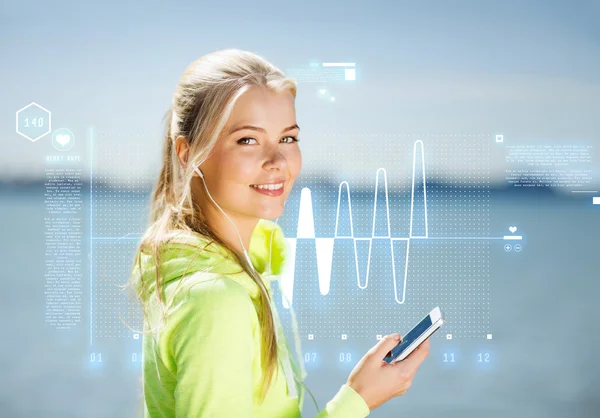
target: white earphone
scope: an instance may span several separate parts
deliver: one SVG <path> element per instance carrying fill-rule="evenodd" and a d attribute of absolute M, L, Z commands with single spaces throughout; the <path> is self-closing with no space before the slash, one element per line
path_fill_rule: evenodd
<path fill-rule="evenodd" d="M 221 208 L 214 200 L 210 194 L 207 187 L 204 175 L 200 169 L 194 164 L 194 171 L 200 176 L 203 181 L 204 187 L 208 195 L 211 200 L 223 214 L 224 214 L 234 227 L 240 241 L 245 256 L 250 266 L 254 267 L 252 263 L 245 247 L 244 246 L 243 241 L 235 224 L 231 219 Z"/>

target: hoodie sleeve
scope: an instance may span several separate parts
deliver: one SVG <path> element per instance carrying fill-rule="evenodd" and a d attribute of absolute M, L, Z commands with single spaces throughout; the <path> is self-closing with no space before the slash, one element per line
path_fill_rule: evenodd
<path fill-rule="evenodd" d="M 254 337 L 256 332 L 260 332 L 256 311 L 246 288 L 230 277 L 221 276 L 213 280 L 196 282 L 189 288 L 172 308 L 169 318 L 170 325 L 162 335 L 168 348 L 168 363 L 176 373 L 175 400 L 175 416 L 202 418 L 223 417 L 252 418 L 254 391 L 252 373 L 254 353 Z M 315 418 L 363 418 L 369 415 L 370 411 L 366 403 L 360 395 L 347 385 L 343 385 L 338 392 Z"/>
<path fill-rule="evenodd" d="M 253 406 L 253 383 L 252 379 L 253 349 L 254 345 L 253 334 L 257 322 L 257 318 L 254 306 L 245 289 L 231 278 L 222 277 L 217 280 L 196 283 L 191 287 L 182 301 L 176 306 L 173 321 L 176 325 L 168 336 L 172 362 L 176 369 L 177 381 L 174 394 L 177 417 L 251 417 Z"/>

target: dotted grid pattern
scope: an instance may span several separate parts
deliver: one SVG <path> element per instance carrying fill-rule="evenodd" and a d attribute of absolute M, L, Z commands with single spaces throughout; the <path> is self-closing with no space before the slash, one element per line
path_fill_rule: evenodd
<path fill-rule="evenodd" d="M 93 332 L 95 338 L 130 337 L 133 333 L 128 326 L 138 331 L 142 326 L 142 317 L 140 305 L 130 290 L 124 287 L 130 276 L 135 254 L 141 235 L 145 228 L 149 210 L 149 195 L 148 184 L 153 184 L 156 179 L 143 175 L 134 169 L 144 166 L 143 161 L 149 158 L 147 154 L 147 135 L 133 135 L 98 133 L 94 139 L 93 160 L 93 243 L 92 252 L 93 274 Z M 116 143 L 120 146 L 110 146 Z"/>
<path fill-rule="evenodd" d="M 389 237 L 372 239 L 368 284 L 365 280 L 369 248 L 369 240 L 357 241 L 360 287 L 357 281 L 353 243 L 351 239 L 335 239 L 329 293 L 322 295 L 319 290 L 316 250 L 314 240 L 297 239 L 293 302 L 302 339 L 313 333 L 314 338 L 368 337 L 395 332 L 406 332 L 436 306 L 441 307 L 448 321 L 443 333 L 437 332 L 436 339 L 450 332 L 457 337 L 484 337 L 489 331 L 489 240 L 453 240 L 411 239 L 405 295 L 403 289 L 407 241 L 394 241 L 395 288 Z M 311 142 L 328 144 L 327 149 L 303 148 L 303 158 L 310 159 L 312 152 L 327 153 L 327 158 L 347 160 L 348 172 L 302 173 L 288 199 L 285 213 L 279 221 L 287 237 L 296 237 L 299 214 L 300 193 L 303 187 L 310 187 L 316 237 L 335 237 L 339 183 L 346 180 L 349 185 L 351 205 L 344 185 L 341 192 L 338 225 L 338 237 L 350 235 L 349 207 L 351 207 L 354 238 L 372 237 L 376 174 L 380 167 L 379 175 L 374 236 L 388 235 L 384 176 L 387 180 L 390 233 L 392 238 L 408 238 L 410 233 L 411 190 L 414 141 L 423 140 L 427 181 L 427 213 L 429 238 L 489 237 L 489 151 L 490 135 L 417 135 L 353 134 L 349 135 L 323 134 L 311 138 Z M 417 147 L 413 217 L 413 236 L 424 236 L 426 232 L 421 160 L 421 148 Z M 361 158 L 375 142 L 391 151 L 371 169 L 373 176 L 360 180 L 353 171 L 365 162 Z M 450 158 L 453 162 L 454 171 L 441 173 L 438 168 Z M 290 327 L 289 312 L 278 305 L 285 328 Z M 276 302 L 281 299 L 276 291 Z"/>
<path fill-rule="evenodd" d="M 487 334 L 491 333 L 489 304 L 490 300 L 490 239 L 464 239 L 490 237 L 490 146 L 493 142 L 492 136 L 475 136 L 471 137 L 449 136 L 436 139 L 434 147 L 425 147 L 426 161 L 432 161 L 431 167 L 453 166 L 453 171 L 441 173 L 438 168 L 428 169 L 428 177 L 443 179 L 443 183 L 433 183 L 427 190 L 429 237 L 446 237 L 463 239 L 411 241 L 411 272 L 408 291 L 415 295 L 414 314 L 421 316 L 433 306 L 440 306 L 446 318 L 446 324 L 440 336 L 452 333 L 453 337 L 485 339 Z M 413 317 L 415 322 L 421 318 Z"/>
<path fill-rule="evenodd" d="M 94 314 L 93 329 L 95 341 L 105 338 L 122 337 L 131 337 L 134 332 L 130 328 L 141 331 L 142 323 L 141 309 L 132 291 L 124 286 L 129 277 L 133 263 L 133 256 L 137 246 L 137 241 L 130 240 L 118 242 L 106 242 L 99 245 L 96 241 L 96 247 L 93 252 L 94 266 Z"/>

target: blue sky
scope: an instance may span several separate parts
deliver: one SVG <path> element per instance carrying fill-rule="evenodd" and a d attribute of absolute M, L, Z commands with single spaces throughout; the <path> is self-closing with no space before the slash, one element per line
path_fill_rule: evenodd
<path fill-rule="evenodd" d="M 340 95 L 335 121 L 315 112 L 310 102 L 315 86 L 301 83 L 297 99 L 298 121 L 306 134 L 339 131 L 391 133 L 434 132 L 444 133 L 503 132 L 509 137 L 532 141 L 575 140 L 600 144 L 600 2 L 513 1 L 400 2 L 246 2 L 230 1 L 222 3 L 104 1 L 95 3 L 22 1 L 5 4 L 0 16 L 0 49 L 3 59 L 1 83 L 0 132 L 5 148 L 0 155 L 0 178 L 43 177 L 44 156 L 53 153 L 50 135 L 32 144 L 14 132 L 14 112 L 34 100 L 52 111 L 54 128 L 69 127 L 82 142 L 87 127 L 94 125 L 99 132 L 120 135 L 106 142 L 106 147 L 126 147 L 128 134 L 148 137 L 148 157 L 140 160 L 140 173 L 153 174 L 160 152 L 161 119 L 170 102 L 177 79 L 190 62 L 213 50 L 232 47 L 254 51 L 283 69 L 307 67 L 309 60 L 356 62 L 360 76 L 353 94 Z M 317 169 L 320 162 L 308 160 L 304 166 Z M 502 164 L 498 161 L 493 171 L 501 176 Z M 310 143 L 303 143 L 310 156 Z M 377 159 L 377 152 L 368 158 Z"/>

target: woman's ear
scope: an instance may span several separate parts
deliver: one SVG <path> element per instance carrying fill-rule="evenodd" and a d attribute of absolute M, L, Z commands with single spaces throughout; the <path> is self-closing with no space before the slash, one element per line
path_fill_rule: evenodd
<path fill-rule="evenodd" d="M 187 162 L 189 150 L 189 144 L 184 136 L 179 135 L 175 140 L 175 150 L 178 157 L 180 163 L 185 170 L 187 167 Z"/>

